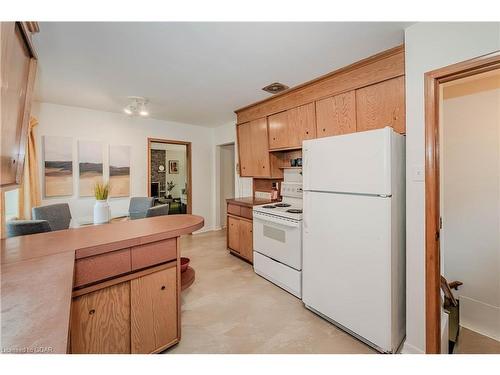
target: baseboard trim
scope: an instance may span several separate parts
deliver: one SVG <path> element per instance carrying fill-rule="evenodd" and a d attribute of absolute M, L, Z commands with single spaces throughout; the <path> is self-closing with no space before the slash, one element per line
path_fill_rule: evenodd
<path fill-rule="evenodd" d="M 405 341 L 401 350 L 401 354 L 424 354 L 426 353 L 422 350 L 410 344 Z"/>

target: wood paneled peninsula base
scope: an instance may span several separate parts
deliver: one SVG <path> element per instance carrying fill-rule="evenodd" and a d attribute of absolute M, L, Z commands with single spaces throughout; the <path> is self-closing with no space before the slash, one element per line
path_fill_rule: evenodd
<path fill-rule="evenodd" d="M 202 228 L 204 221 L 202 217 L 194 215 L 169 215 L 106 225 L 85 227 L 6 239 L 1 241 L 2 292 L 1 299 L 1 349 L 3 353 L 154 353 L 159 352 L 180 341 L 180 305 L 181 278 L 180 271 L 180 236 Z"/>

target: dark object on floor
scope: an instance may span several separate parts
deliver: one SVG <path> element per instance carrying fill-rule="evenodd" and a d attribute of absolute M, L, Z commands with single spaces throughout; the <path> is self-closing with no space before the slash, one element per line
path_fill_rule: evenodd
<path fill-rule="evenodd" d="M 32 208 L 32 216 L 34 220 L 44 220 L 48 221 L 51 230 L 54 231 L 68 229 L 72 218 L 69 206 L 67 203 L 62 203 L 60 204 L 55 204 L 43 206 L 35 207 Z"/>
<path fill-rule="evenodd" d="M 190 261 L 190 259 L 186 257 L 181 257 L 181 273 L 184 273 L 188 268 Z"/>
<path fill-rule="evenodd" d="M 453 353 L 454 347 L 458 339 L 460 319 L 459 312 L 459 300 L 455 298 L 451 289 L 458 290 L 458 286 L 463 285 L 463 283 L 459 281 L 454 281 L 450 283 L 441 275 L 441 288 L 444 294 L 444 306 L 445 311 L 449 314 L 449 327 L 448 331 L 449 343 L 449 349 L 448 353 Z"/>
<path fill-rule="evenodd" d="M 39 233 L 50 232 L 51 230 L 48 220 L 12 220 L 6 222 L 7 237 L 14 237 L 19 236 Z"/>

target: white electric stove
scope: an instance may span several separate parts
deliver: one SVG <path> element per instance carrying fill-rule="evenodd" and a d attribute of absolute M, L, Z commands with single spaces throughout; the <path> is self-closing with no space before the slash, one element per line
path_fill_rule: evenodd
<path fill-rule="evenodd" d="M 302 265 L 302 182 L 287 182 L 285 176 L 285 181 L 281 185 L 282 202 L 257 206 L 253 207 L 253 233 L 254 255 L 254 269 L 256 273 L 301 299 Z"/>

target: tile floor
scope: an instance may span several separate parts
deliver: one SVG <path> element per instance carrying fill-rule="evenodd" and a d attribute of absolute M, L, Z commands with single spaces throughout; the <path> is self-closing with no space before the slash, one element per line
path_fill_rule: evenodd
<path fill-rule="evenodd" d="M 166 353 L 355 353 L 376 353 L 371 348 L 332 325 L 303 307 L 300 300 L 254 273 L 251 265 L 229 254 L 226 248 L 226 231 L 219 231 L 183 237 L 181 247 L 181 255 L 191 258 L 191 265 L 196 271 L 196 282 L 182 294 L 182 337 L 179 344 L 169 349 Z"/>
<path fill-rule="evenodd" d="M 459 334 L 458 341 L 456 345 L 454 350 L 454 354 L 500 354 L 500 342 L 480 334 L 468 329 L 462 327 Z"/>

